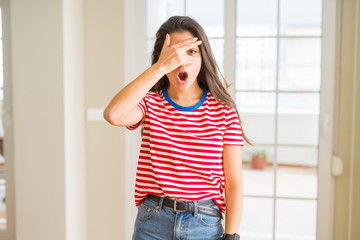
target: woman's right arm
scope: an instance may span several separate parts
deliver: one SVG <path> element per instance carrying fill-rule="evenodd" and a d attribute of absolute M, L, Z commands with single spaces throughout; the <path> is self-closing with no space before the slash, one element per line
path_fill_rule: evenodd
<path fill-rule="evenodd" d="M 135 124 L 140 121 L 143 115 L 142 111 L 137 105 L 146 94 L 156 83 L 165 73 L 164 68 L 158 64 L 154 64 L 144 72 L 137 78 L 124 87 L 121 91 L 116 94 L 106 108 L 104 112 L 104 117 L 106 121 L 113 125 L 120 126 L 129 126 Z"/>
<path fill-rule="evenodd" d="M 141 109 L 137 105 L 146 94 L 166 73 L 170 72 L 182 64 L 186 64 L 200 60 L 195 57 L 188 55 L 188 50 L 201 44 L 201 41 L 196 41 L 196 38 L 189 39 L 170 46 L 170 36 L 167 34 L 158 62 L 154 64 L 134 80 L 127 85 L 119 92 L 115 95 L 105 110 L 103 115 L 105 120 L 109 122 L 110 124 L 118 126 L 129 126 L 137 123 L 142 119 L 143 115 Z"/>

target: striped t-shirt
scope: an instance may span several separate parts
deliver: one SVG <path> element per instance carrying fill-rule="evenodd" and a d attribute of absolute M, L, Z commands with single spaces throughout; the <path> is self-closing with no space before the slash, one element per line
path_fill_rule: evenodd
<path fill-rule="evenodd" d="M 238 117 L 236 112 L 233 108 L 229 109 L 223 105 L 209 92 L 205 90 L 199 103 L 190 107 L 181 106 L 172 101 L 165 89 L 157 92 L 148 92 L 138 105 L 144 113 L 141 122 L 126 128 L 133 130 L 143 124 L 143 134 L 138 163 L 135 188 L 135 203 L 138 207 L 145 197 L 149 194 L 181 200 L 192 200 L 213 199 L 225 214 L 224 184 L 224 176 L 222 160 L 223 145 L 238 145 L 243 146 L 243 139 Z"/>

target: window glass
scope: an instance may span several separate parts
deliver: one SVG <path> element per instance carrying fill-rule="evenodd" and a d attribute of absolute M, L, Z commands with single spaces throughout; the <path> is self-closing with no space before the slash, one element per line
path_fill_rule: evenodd
<path fill-rule="evenodd" d="M 215 59 L 217 63 L 222 74 L 224 74 L 223 68 L 224 58 L 224 40 L 222 39 L 209 39 L 210 45 L 215 57 Z"/>
<path fill-rule="evenodd" d="M 316 233 L 317 205 L 317 200 L 307 200 L 285 199 L 276 199 L 276 206 L 277 206 L 275 214 L 276 219 L 275 222 L 275 240 L 290 239 L 316 239 Z"/>
<path fill-rule="evenodd" d="M 280 35 L 285 36 L 320 36 L 322 32 L 322 0 L 287 0 L 283 1 L 280 1 L 280 24 L 279 22 L 280 30 Z"/>
<path fill-rule="evenodd" d="M 321 38 L 284 38 L 279 41 L 279 90 L 293 90 L 298 91 L 302 90 L 313 91 L 320 91 L 321 73 Z"/>
<path fill-rule="evenodd" d="M 266 38 L 241 38 L 237 39 L 236 60 L 237 58 L 236 76 L 236 90 L 275 90 L 276 86 L 276 60 L 277 54 L 276 39 Z"/>
<path fill-rule="evenodd" d="M 317 147 L 319 139 L 319 117 L 320 93 L 279 93 L 278 124 L 278 143 L 283 144 L 313 145 Z"/>
<path fill-rule="evenodd" d="M 277 0 L 237 0 L 237 36 L 275 36 L 277 33 Z"/>
<path fill-rule="evenodd" d="M 146 27 L 147 37 L 150 38 L 155 38 L 155 35 L 157 31 L 163 22 L 164 22 L 170 17 L 174 15 L 184 15 L 184 0 L 147 0 L 146 3 Z"/>
<path fill-rule="evenodd" d="M 273 228 L 274 222 L 273 218 L 274 214 L 273 207 L 274 203 L 274 199 L 259 198 L 251 197 L 244 197 L 243 202 L 243 206 L 247 206 L 243 208 L 242 218 L 240 226 L 241 239 L 252 240 L 273 240 Z"/>
<path fill-rule="evenodd" d="M 224 37 L 224 0 L 187 0 L 186 3 L 186 15 L 193 17 L 197 20 L 204 29 L 208 37 Z"/>
<path fill-rule="evenodd" d="M 248 92 L 241 92 L 236 94 L 235 100 L 243 123 L 244 131 L 246 131 L 247 136 L 252 140 L 254 144 L 274 144 L 275 134 L 275 114 L 276 104 L 275 93 Z"/>

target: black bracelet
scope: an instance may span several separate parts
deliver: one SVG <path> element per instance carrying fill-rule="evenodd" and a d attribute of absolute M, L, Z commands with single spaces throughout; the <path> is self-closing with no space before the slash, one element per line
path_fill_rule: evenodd
<path fill-rule="evenodd" d="M 224 232 L 223 237 L 222 239 L 225 240 L 240 240 L 240 235 L 235 233 L 236 234 L 225 234 Z"/>

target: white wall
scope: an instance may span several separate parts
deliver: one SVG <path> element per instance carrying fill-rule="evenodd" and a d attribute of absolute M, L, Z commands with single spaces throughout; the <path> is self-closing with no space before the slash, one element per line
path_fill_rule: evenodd
<path fill-rule="evenodd" d="M 126 196 L 125 187 L 125 147 L 124 128 L 112 126 L 104 121 L 86 121 L 86 149 L 87 171 L 87 194 L 88 232 L 88 240 L 97 240 L 102 239 L 110 240 L 129 239 L 124 237 L 126 224 L 134 225 L 125 213 L 128 207 L 125 202 Z M 85 97 L 85 108 L 90 109 L 104 109 L 111 99 L 124 85 L 124 67 L 125 63 L 124 52 L 124 11 L 123 1 L 115 0 L 85 0 L 84 4 L 85 70 L 86 92 Z M 129 197 L 133 198 L 133 193 Z"/>
<path fill-rule="evenodd" d="M 59 0 L 35 0 L 29 1 L 11 0 L 11 39 L 13 98 L 14 139 L 14 155 L 16 226 L 16 240 L 86 240 L 86 233 L 84 165 L 84 122 L 83 111 L 82 54 L 82 45 L 81 32 L 77 32 L 81 25 L 81 1 Z M 64 15 L 68 18 L 65 22 Z"/>

